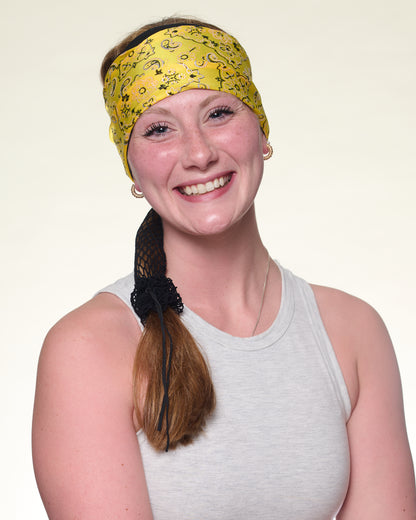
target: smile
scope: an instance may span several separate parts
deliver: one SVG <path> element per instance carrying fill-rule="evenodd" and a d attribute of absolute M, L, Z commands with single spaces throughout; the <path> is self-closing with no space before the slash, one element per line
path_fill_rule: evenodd
<path fill-rule="evenodd" d="M 201 183 L 189 185 L 178 188 L 179 192 L 185 195 L 191 196 L 192 195 L 201 195 L 215 190 L 223 187 L 230 182 L 232 175 L 231 174 L 219 177 L 213 180 L 206 183 Z"/>

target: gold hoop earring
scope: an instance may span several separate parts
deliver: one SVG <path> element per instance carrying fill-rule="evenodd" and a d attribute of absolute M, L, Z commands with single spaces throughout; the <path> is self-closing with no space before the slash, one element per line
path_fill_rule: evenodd
<path fill-rule="evenodd" d="M 264 160 L 267 160 L 271 158 L 273 154 L 273 149 L 272 145 L 268 142 L 267 143 L 267 153 L 263 155 Z"/>
<path fill-rule="evenodd" d="M 142 198 L 144 197 L 144 193 L 142 192 L 136 191 L 135 184 L 133 183 L 131 187 L 131 191 L 132 195 L 136 198 Z"/>

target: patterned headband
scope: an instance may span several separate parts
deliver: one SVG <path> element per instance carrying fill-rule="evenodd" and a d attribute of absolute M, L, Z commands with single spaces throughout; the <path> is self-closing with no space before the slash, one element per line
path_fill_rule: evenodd
<path fill-rule="evenodd" d="M 252 81 L 251 67 L 247 54 L 235 38 L 222 31 L 194 25 L 183 25 L 163 29 L 153 34 L 133 48 L 126 51 L 115 59 L 106 74 L 103 91 L 106 109 L 111 118 L 110 135 L 117 148 L 128 176 L 133 178 L 127 160 L 127 149 L 131 133 L 136 121 L 144 111 L 162 99 L 189 89 L 209 89 L 233 94 L 253 110 L 257 116 L 264 134 L 268 137 L 269 128 L 260 95 Z"/>

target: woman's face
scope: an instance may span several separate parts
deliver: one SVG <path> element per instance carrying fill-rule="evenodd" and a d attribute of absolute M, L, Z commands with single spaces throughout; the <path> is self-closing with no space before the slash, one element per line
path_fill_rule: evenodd
<path fill-rule="evenodd" d="M 144 112 L 137 121 L 131 135 L 128 151 L 128 159 L 137 190 L 143 191 L 147 200 L 163 219 L 165 234 L 170 225 L 183 232 L 199 235 L 221 233 L 240 220 L 252 206 L 263 172 L 263 155 L 266 151 L 266 140 L 260 128 L 257 116 L 235 96 L 225 93 L 211 90 L 193 89 L 165 98 Z"/>

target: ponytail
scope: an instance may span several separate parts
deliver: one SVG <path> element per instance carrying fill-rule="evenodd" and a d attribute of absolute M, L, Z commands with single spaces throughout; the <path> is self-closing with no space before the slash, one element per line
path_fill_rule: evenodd
<path fill-rule="evenodd" d="M 135 358 L 133 372 L 134 406 L 137 419 L 151 444 L 159 450 L 174 448 L 179 444 L 189 444 L 202 430 L 208 417 L 215 407 L 215 395 L 208 367 L 204 358 L 188 329 L 184 326 L 179 316 L 183 309 L 182 301 L 171 279 L 166 278 L 166 258 L 163 247 L 163 227 L 159 215 L 151 209 L 137 232 L 135 259 L 135 288 L 131 295 L 132 306 L 144 326 L 144 330 L 138 345 Z"/>

